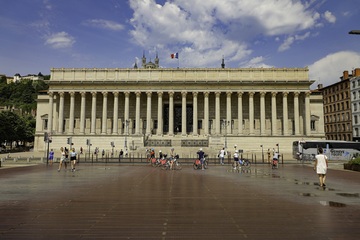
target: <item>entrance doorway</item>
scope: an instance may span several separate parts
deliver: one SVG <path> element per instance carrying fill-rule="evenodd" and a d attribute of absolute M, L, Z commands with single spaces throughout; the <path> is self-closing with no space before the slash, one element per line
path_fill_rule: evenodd
<path fill-rule="evenodd" d="M 182 109 L 181 104 L 174 104 L 174 130 L 173 128 L 174 134 L 181 133 L 182 131 Z M 193 105 L 191 104 L 187 104 L 186 109 L 186 132 L 192 132 L 193 128 Z M 165 132 L 169 132 L 169 104 L 164 104 L 164 110 L 163 114 L 164 126 L 163 130 L 165 134 Z"/>

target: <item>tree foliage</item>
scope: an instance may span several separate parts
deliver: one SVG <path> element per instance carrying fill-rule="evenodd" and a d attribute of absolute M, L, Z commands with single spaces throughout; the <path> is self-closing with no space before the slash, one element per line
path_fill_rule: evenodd
<path fill-rule="evenodd" d="M 31 114 L 32 110 L 36 110 L 36 99 L 39 91 L 48 89 L 48 86 L 45 81 L 38 81 L 24 80 L 18 83 L 13 83 L 7 84 L 5 79 L 1 79 L 0 84 L 0 106 L 5 106 L 17 109 L 23 114 L 19 115 L 10 111 L 6 111 L 0 112 L 0 143 L 18 141 L 29 142 L 33 142 L 35 130 L 36 122 L 35 118 Z"/>
<path fill-rule="evenodd" d="M 0 81 L 0 105 L 2 106 L 15 107 L 16 109 L 20 109 L 24 112 L 31 112 L 31 110 L 36 110 L 36 101 L 37 95 L 39 91 L 48 89 L 48 85 L 44 81 L 40 80 L 39 81 L 23 80 L 22 82 L 6 84 L 6 82 Z"/>

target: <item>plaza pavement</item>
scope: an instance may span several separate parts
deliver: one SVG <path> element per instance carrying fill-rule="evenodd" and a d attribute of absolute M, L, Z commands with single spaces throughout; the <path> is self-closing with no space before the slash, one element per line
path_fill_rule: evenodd
<path fill-rule="evenodd" d="M 318 179 L 310 164 L 290 162 L 274 170 L 265 164 L 252 165 L 248 171 L 235 171 L 229 166 L 210 166 L 206 171 L 194 170 L 188 164 L 179 171 L 167 171 L 144 164 L 136 165 L 95 163 L 81 163 L 75 172 L 65 171 L 57 172 L 57 164 L 50 166 L 43 164 L 30 165 L 25 164 L 21 167 L 6 167 L 7 161 L 0 171 L 0 239 L 325 239 L 358 239 L 360 232 L 360 172 L 341 170 L 340 163 L 331 163 L 325 190 L 317 185 Z"/>

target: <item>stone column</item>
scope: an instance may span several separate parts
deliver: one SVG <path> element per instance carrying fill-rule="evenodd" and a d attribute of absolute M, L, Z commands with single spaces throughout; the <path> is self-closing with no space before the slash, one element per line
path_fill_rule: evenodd
<path fill-rule="evenodd" d="M 86 92 L 80 92 L 81 96 L 81 102 L 80 123 L 80 134 L 85 134 L 85 114 L 86 108 L 85 110 L 86 104 Z"/>
<path fill-rule="evenodd" d="M 311 133 L 311 119 L 310 102 L 310 92 L 306 92 L 305 95 L 305 132 L 306 130 L 305 135 L 308 135 L 308 137 Z M 336 127 L 338 127 L 337 125 Z"/>
<path fill-rule="evenodd" d="M 59 108 L 59 127 L 58 125 L 59 133 L 61 134 L 65 131 L 63 130 L 64 114 L 64 92 L 59 92 L 60 97 Z"/>
<path fill-rule="evenodd" d="M 196 136 L 198 135 L 198 104 L 197 100 L 198 92 L 193 92 L 193 135 Z"/>
<path fill-rule="evenodd" d="M 227 98 L 227 102 L 226 107 L 227 107 L 226 112 L 226 124 L 227 128 L 226 130 L 226 134 L 231 134 L 231 120 L 232 116 L 231 111 L 231 98 L 232 92 L 230 91 L 229 90 L 226 94 Z"/>
<path fill-rule="evenodd" d="M 249 133 L 250 135 L 254 135 L 254 94 L 256 93 L 252 92 L 249 92 Z"/>
<path fill-rule="evenodd" d="M 157 135 L 161 136 L 162 134 L 163 136 L 163 104 L 162 99 L 163 93 L 164 92 L 160 91 L 156 94 L 158 94 L 158 122 Z"/>
<path fill-rule="evenodd" d="M 260 133 L 261 135 L 265 135 L 265 124 L 266 126 L 265 121 L 266 121 L 265 118 L 265 98 L 266 92 L 260 92 L 260 125 L 261 123 L 260 128 Z"/>
<path fill-rule="evenodd" d="M 209 92 L 204 92 L 204 135 L 209 135 Z"/>
<path fill-rule="evenodd" d="M 97 92 L 93 92 L 91 93 L 92 95 L 92 102 L 91 119 L 91 128 L 90 132 L 91 134 L 95 134 L 96 132 L 96 112 Z"/>
<path fill-rule="evenodd" d="M 169 130 L 169 136 L 173 136 L 174 134 L 174 93 L 175 92 L 171 91 L 169 93 L 169 124 L 168 122 Z"/>
<path fill-rule="evenodd" d="M 288 135 L 288 107 L 287 100 L 288 92 L 283 92 L 283 135 L 286 136 Z"/>
<path fill-rule="evenodd" d="M 221 134 L 220 129 L 220 98 L 221 92 L 215 92 L 215 133 L 216 135 L 220 135 Z"/>
<path fill-rule="evenodd" d="M 125 101 L 124 105 L 125 103 L 124 110 L 124 132 L 127 136 L 129 133 L 129 100 L 130 92 L 126 92 L 124 93 L 125 95 Z M 128 125 L 128 127 L 125 126 Z"/>
<path fill-rule="evenodd" d="M 73 92 L 69 92 L 70 96 L 70 105 L 69 122 L 69 134 L 74 134 L 74 117 L 75 101 L 75 92 L 71 91 Z"/>
<path fill-rule="evenodd" d="M 277 134 L 277 113 L 276 102 L 276 98 L 277 92 L 273 92 L 271 93 L 272 95 L 272 101 L 271 105 L 272 113 L 272 118 L 271 122 L 272 128 L 272 136 L 278 135 Z"/>
<path fill-rule="evenodd" d="M 295 131 L 295 135 L 300 135 L 299 117 L 299 94 L 301 93 L 297 92 L 294 92 L 294 119 Z"/>
<path fill-rule="evenodd" d="M 187 135 L 187 131 L 186 127 L 187 129 L 186 113 L 186 99 L 187 93 L 188 92 L 184 91 L 180 94 L 182 94 L 182 135 L 185 136 Z"/>
<path fill-rule="evenodd" d="M 50 92 L 48 93 L 49 97 L 49 110 L 48 121 L 48 125 L 47 132 L 51 134 L 52 133 L 53 123 L 53 119 L 54 103 L 54 93 L 52 92 Z"/>
<path fill-rule="evenodd" d="M 242 102 L 242 98 L 243 92 L 238 92 L 238 135 L 242 135 L 243 133 L 243 113 Z"/>
<path fill-rule="evenodd" d="M 140 135 L 140 101 L 141 93 L 142 92 L 138 91 L 136 93 L 136 107 L 135 112 L 136 110 L 135 117 L 135 133 L 136 135 Z"/>
<path fill-rule="evenodd" d="M 113 92 L 114 98 L 113 115 L 113 129 L 112 134 L 114 135 L 118 135 L 118 119 L 119 103 L 119 92 Z"/>
<path fill-rule="evenodd" d="M 102 129 L 101 134 L 106 134 L 107 132 L 107 98 L 108 92 L 102 92 L 103 96 L 103 101 L 102 118 Z"/>
<path fill-rule="evenodd" d="M 151 102 L 152 92 L 148 91 L 150 92 L 145 93 L 147 94 L 147 110 L 146 127 L 146 135 L 151 135 Z"/>

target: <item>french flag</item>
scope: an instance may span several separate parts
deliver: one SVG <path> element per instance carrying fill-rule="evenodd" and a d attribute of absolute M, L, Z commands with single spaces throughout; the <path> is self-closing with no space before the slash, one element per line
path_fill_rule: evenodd
<path fill-rule="evenodd" d="M 178 53 L 174 53 L 170 55 L 173 60 L 175 58 L 178 59 Z"/>

